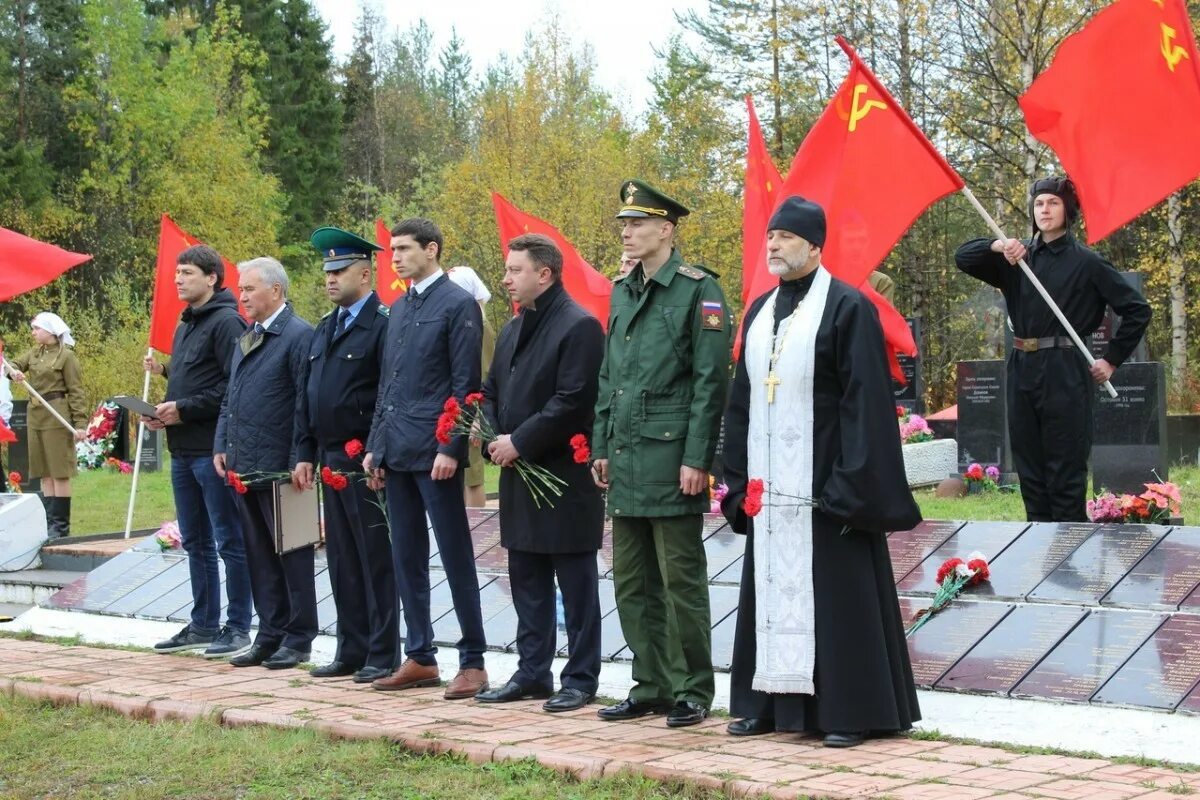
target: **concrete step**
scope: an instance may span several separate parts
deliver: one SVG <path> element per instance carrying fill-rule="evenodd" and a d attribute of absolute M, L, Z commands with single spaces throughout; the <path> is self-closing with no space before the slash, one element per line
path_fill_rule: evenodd
<path fill-rule="evenodd" d="M 0 604 L 30 605 L 43 603 L 64 586 L 85 575 L 86 571 L 38 569 L 0 573 Z"/>
<path fill-rule="evenodd" d="M 0 603 L 0 625 L 7 618 L 17 618 L 26 611 L 33 607 L 31 604 Z"/>

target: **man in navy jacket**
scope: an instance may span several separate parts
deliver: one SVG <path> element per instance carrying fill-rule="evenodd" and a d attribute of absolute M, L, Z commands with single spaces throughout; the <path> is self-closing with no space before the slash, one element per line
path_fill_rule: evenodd
<path fill-rule="evenodd" d="M 460 670 L 446 688 L 446 699 L 467 699 L 488 687 L 483 655 L 486 646 L 472 545 L 463 497 L 463 468 L 467 462 L 468 443 L 466 435 L 453 436 L 446 445 L 436 441 L 437 422 L 446 400 L 452 397 L 462 403 L 467 395 L 479 389 L 481 378 L 482 315 L 472 295 L 450 281 L 439 265 L 443 239 L 439 228 L 430 220 L 417 218 L 400 221 L 390 232 L 394 267 L 401 277 L 411 280 L 411 290 L 392 306 L 386 339 L 382 378 L 363 467 L 386 482 L 395 574 L 406 628 L 405 660 L 392 676 L 372 682 L 377 690 L 396 690 L 437 685 L 440 681 L 430 610 L 429 549 L 426 514 L 432 523 L 461 631 L 458 647 Z"/>

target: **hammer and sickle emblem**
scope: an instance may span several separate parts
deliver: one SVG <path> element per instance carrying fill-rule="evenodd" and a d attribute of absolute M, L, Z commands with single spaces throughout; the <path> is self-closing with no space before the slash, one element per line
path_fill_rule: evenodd
<path fill-rule="evenodd" d="M 866 83 L 860 83 L 855 85 L 850 109 L 848 117 L 848 130 L 854 133 L 859 122 L 863 119 L 874 109 L 886 109 L 887 105 L 881 101 L 872 99 L 862 102 L 862 97 L 870 90 Z"/>
<path fill-rule="evenodd" d="M 1164 23 L 1160 23 L 1162 32 L 1162 38 L 1160 50 L 1169 68 L 1173 72 L 1180 61 L 1186 58 L 1190 58 L 1189 54 L 1185 48 L 1173 43 L 1178 33 L 1175 29 Z"/>

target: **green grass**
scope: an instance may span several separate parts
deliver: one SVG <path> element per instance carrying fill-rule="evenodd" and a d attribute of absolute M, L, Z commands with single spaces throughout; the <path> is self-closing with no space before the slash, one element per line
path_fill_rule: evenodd
<path fill-rule="evenodd" d="M 338 741 L 314 732 L 265 728 L 223 728 L 210 721 L 150 723 L 132 720 L 107 710 L 75 707 L 56 708 L 21 698 L 0 697 L 0 749 L 5 764 L 0 771 L 0 797 L 17 799 L 46 797 L 144 799 L 157 798 L 332 798 L 419 800 L 552 800 L 602 800 L 667 798 L 714 799 L 722 795 L 708 790 L 632 777 L 580 782 L 527 761 L 502 762 L 479 766 L 453 756 L 418 756 L 387 740 Z"/>

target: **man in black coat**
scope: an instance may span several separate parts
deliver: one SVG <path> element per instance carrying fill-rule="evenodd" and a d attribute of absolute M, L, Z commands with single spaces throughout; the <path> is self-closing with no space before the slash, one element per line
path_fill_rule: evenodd
<path fill-rule="evenodd" d="M 369 431 L 379 385 L 389 313 L 373 290 L 371 254 L 382 248 L 339 228 L 323 227 L 312 233 L 311 243 L 323 255 L 326 290 L 337 309 L 319 321 L 309 349 L 307 390 L 303 397 L 294 485 L 311 490 L 317 463 L 336 474 L 362 473 L 360 460 Z M 337 649 L 333 661 L 311 671 L 315 678 L 352 676 L 355 683 L 369 683 L 392 673 L 398 648 L 397 599 L 387 521 L 381 504 L 384 500 L 360 478 L 350 476 L 342 489 L 335 479 L 322 485 L 327 560 L 337 615 Z"/>
<path fill-rule="evenodd" d="M 386 482 L 395 574 L 406 628 L 405 651 L 407 657 L 393 675 L 373 681 L 373 688 L 387 691 L 439 685 L 440 680 L 431 617 L 427 516 L 433 527 L 462 635 L 457 644 L 460 670 L 446 688 L 445 699 L 465 699 L 488 687 L 483 654 L 486 648 L 474 555 L 463 495 L 463 474 L 468 452 L 467 435 L 455 435 L 443 444 L 436 439 L 437 424 L 445 402 L 452 397 L 460 403 L 480 385 L 482 349 L 482 315 L 474 296 L 452 282 L 439 266 L 443 240 L 440 230 L 431 220 L 416 218 L 401 221 L 390 232 L 394 266 L 400 276 L 413 282 L 409 292 L 391 307 L 380 388 L 363 467 Z"/>
<path fill-rule="evenodd" d="M 275 547 L 274 481 L 268 478 L 292 472 L 297 462 L 295 443 L 307 373 L 307 359 L 313 327 L 296 315 L 287 299 L 288 279 L 283 267 L 273 258 L 263 257 L 239 264 L 241 301 L 254 326 L 239 340 L 232 359 L 229 382 L 215 434 L 213 462 L 222 479 L 232 472 L 245 477 L 248 490 L 237 496 L 255 607 L 259 617 L 258 633 L 249 651 L 230 660 L 237 668 L 262 665 L 270 669 L 292 668 L 309 659 L 312 643 L 318 632 L 314 575 L 314 548 L 305 546 L 280 555 Z"/>
<path fill-rule="evenodd" d="M 600 621 L 597 558 L 602 536 L 605 503 L 589 472 L 587 452 L 572 446 L 573 437 L 591 432 L 605 337 L 600 323 L 570 298 L 561 285 L 563 256 L 550 237 L 528 233 L 510 241 L 503 284 L 522 312 L 502 330 L 484 388 L 484 413 L 497 437 L 487 448 L 490 460 L 502 467 L 500 490 L 501 543 L 507 550 L 511 590 L 518 618 L 518 670 L 503 687 L 475 695 L 480 702 L 493 703 L 548 697 L 543 709 L 557 713 L 583 707 L 595 696 L 600 666 Z M 517 459 L 543 467 L 566 482 L 561 495 L 538 502 L 513 465 Z M 555 577 L 562 594 L 570 657 L 562 672 L 560 690 L 552 696 L 553 678 L 550 669 L 556 646 Z"/>

